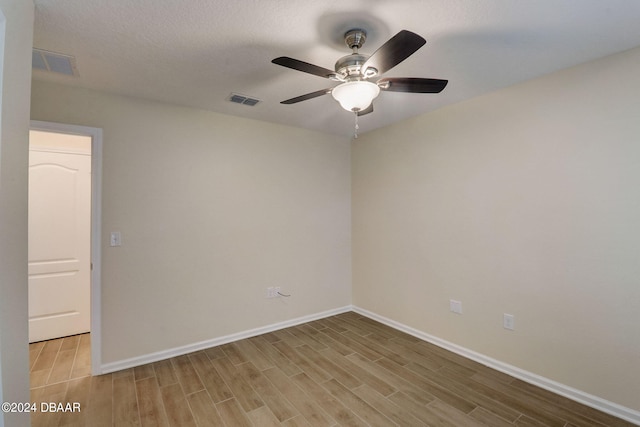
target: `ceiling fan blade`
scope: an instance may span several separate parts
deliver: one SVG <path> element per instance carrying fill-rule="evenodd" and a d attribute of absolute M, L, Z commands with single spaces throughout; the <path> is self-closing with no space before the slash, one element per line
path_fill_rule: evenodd
<path fill-rule="evenodd" d="M 362 116 L 373 112 L 374 111 L 373 104 L 372 102 L 369 107 L 364 110 L 356 112 L 357 116 Z"/>
<path fill-rule="evenodd" d="M 329 89 L 325 89 L 306 94 L 296 97 L 283 101 L 281 101 L 281 104 L 292 104 L 311 99 L 327 94 L 331 92 L 331 88 L 327 88 Z"/>
<path fill-rule="evenodd" d="M 318 66 L 302 61 L 298 60 L 288 57 L 279 57 L 272 60 L 272 63 L 296 70 L 304 72 L 325 78 L 329 78 L 336 75 L 334 71 Z"/>
<path fill-rule="evenodd" d="M 382 78 L 377 83 L 381 90 L 395 92 L 427 93 L 439 93 L 446 87 L 448 80 L 433 79 L 427 78 Z"/>
<path fill-rule="evenodd" d="M 402 30 L 390 39 L 370 56 L 368 60 L 363 65 L 361 69 L 366 76 L 366 69 L 372 67 L 377 70 L 378 74 L 382 74 L 394 67 L 410 56 L 425 44 L 426 40 L 420 36 L 412 32 L 406 30 Z"/>

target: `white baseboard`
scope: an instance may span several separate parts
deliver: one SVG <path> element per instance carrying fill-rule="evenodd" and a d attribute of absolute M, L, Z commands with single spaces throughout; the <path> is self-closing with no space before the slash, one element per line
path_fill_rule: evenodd
<path fill-rule="evenodd" d="M 504 373 L 562 396 L 635 424 L 640 425 L 640 412 L 606 400 L 538 375 L 500 361 L 428 334 L 377 314 L 353 305 L 352 310 L 357 313 L 418 338 Z"/>
<path fill-rule="evenodd" d="M 100 373 L 104 374 L 155 362 L 217 346 L 290 327 L 339 314 L 352 311 L 351 305 L 339 308 L 330 310 L 285 321 L 241 332 L 170 349 L 118 361 L 102 364 L 100 368 Z"/>

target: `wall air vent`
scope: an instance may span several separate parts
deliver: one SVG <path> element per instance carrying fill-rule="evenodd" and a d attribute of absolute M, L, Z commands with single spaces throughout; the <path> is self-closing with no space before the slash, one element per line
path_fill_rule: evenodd
<path fill-rule="evenodd" d="M 231 93 L 231 94 L 228 99 L 231 102 L 250 106 L 254 106 L 261 102 L 259 99 L 253 98 L 247 96 L 234 93 Z"/>
<path fill-rule="evenodd" d="M 32 68 L 35 69 L 73 76 L 78 76 L 78 74 L 75 62 L 75 57 L 68 55 L 48 51 L 40 49 L 34 48 L 32 52 Z"/>

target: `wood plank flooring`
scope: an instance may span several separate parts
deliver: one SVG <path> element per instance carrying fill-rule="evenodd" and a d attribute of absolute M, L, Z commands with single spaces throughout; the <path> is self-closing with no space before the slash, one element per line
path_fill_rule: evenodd
<path fill-rule="evenodd" d="M 386 426 L 548 426 L 567 427 L 590 426 L 633 426 L 626 422 L 525 383 L 354 313 L 351 312 L 159 362 L 96 377 L 90 376 L 90 341 L 89 334 L 30 344 L 32 401 L 39 406 L 41 402 L 80 403 L 81 411 L 74 413 L 35 413 L 32 417 L 32 426 L 175 426 L 184 427 L 223 426 Z"/>

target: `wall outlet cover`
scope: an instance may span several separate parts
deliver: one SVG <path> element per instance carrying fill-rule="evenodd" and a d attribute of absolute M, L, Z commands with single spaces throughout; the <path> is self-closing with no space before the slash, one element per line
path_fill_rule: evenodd
<path fill-rule="evenodd" d="M 514 315 L 505 313 L 503 315 L 503 327 L 506 329 L 510 330 L 514 330 L 515 328 L 515 320 Z"/>
<path fill-rule="evenodd" d="M 462 314 L 462 304 L 460 301 L 454 300 L 450 300 L 450 311 L 455 313 L 458 314 Z"/>

